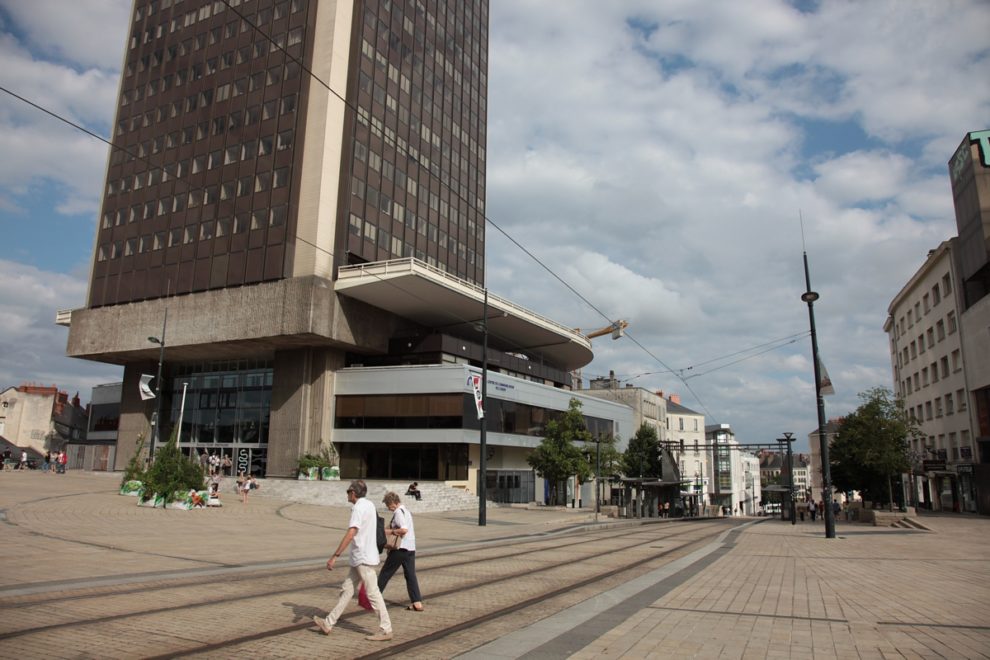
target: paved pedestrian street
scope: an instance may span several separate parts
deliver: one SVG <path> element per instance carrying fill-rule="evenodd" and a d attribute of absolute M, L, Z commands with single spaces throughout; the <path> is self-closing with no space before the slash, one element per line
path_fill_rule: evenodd
<path fill-rule="evenodd" d="M 971 516 L 929 515 L 918 518 L 928 531 L 875 527 L 838 521 L 838 539 L 824 539 L 824 525 L 761 519 L 595 521 L 589 510 L 488 507 L 486 527 L 477 526 L 477 511 L 429 512 L 427 506 L 416 510 L 417 564 L 426 612 L 409 612 L 401 571 L 384 592 L 396 633 L 392 642 L 366 642 L 376 618 L 352 604 L 329 637 L 319 632 L 310 619 L 331 609 L 343 572 L 326 572 L 324 562 L 344 532 L 348 507 L 295 502 L 266 495 L 265 486 L 244 505 L 228 491 L 223 509 L 167 511 L 136 507 L 135 499 L 116 495 L 120 475 L 71 472 L 65 475 L 11 472 L 0 473 L 0 658 L 279 657 L 542 658 L 990 658 L 990 520 Z"/>

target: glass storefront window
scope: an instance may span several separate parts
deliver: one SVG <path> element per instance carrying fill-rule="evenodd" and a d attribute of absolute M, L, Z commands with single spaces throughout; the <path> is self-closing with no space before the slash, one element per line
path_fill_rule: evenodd
<path fill-rule="evenodd" d="M 269 362 L 236 361 L 232 362 L 178 366 L 172 380 L 171 417 L 173 425 L 179 422 L 183 385 L 186 384 L 185 409 L 182 413 L 181 445 L 186 448 L 216 449 L 230 455 L 235 455 L 238 461 L 256 472 L 266 461 L 273 370 Z M 234 450 L 235 445 L 245 448 Z"/>

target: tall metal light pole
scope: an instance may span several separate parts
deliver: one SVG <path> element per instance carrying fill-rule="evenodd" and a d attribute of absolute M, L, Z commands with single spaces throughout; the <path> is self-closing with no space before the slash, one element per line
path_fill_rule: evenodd
<path fill-rule="evenodd" d="M 822 391 L 821 367 L 819 356 L 813 304 L 819 298 L 819 294 L 811 289 L 809 268 L 807 255 L 804 251 L 803 257 L 806 286 L 806 292 L 800 297 L 808 306 L 813 359 L 818 422 L 818 430 L 823 483 L 822 500 L 824 511 L 826 531 L 826 538 L 836 538 L 835 519 L 832 503 L 832 490 L 828 441 L 825 428 L 826 424 Z"/>
<path fill-rule="evenodd" d="M 600 449 L 601 437 L 599 436 L 596 440 L 596 519 L 601 510 L 600 495 L 600 489 L 601 485 L 600 482 L 601 472 Z"/>
<path fill-rule="evenodd" d="M 155 446 L 160 438 L 162 399 L 162 377 L 167 321 L 167 306 L 164 313 L 162 332 L 160 338 L 152 336 L 147 337 L 148 341 L 160 345 L 158 365 L 156 380 L 156 408 L 151 438 L 149 445 L 149 458 L 153 458 Z"/>
<path fill-rule="evenodd" d="M 483 316 L 482 322 L 483 340 L 482 373 L 481 394 L 482 398 L 481 405 L 482 415 L 480 421 L 480 471 L 478 493 L 479 491 L 479 509 L 478 526 L 486 526 L 486 498 L 487 464 L 486 429 L 487 416 L 484 411 L 487 404 L 487 379 L 488 361 L 487 357 L 488 337 L 488 292 L 486 287 L 484 291 Z"/>
<path fill-rule="evenodd" d="M 787 466 L 788 480 L 788 509 L 790 518 L 792 525 L 796 525 L 796 506 L 794 498 L 793 459 L 792 447 L 793 437 L 793 432 L 783 432 L 784 438 L 778 439 L 778 442 L 786 443 Z"/>

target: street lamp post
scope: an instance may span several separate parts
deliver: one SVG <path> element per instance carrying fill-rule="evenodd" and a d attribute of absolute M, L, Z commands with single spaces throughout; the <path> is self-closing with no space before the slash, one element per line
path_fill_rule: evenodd
<path fill-rule="evenodd" d="M 836 538 L 835 517 L 832 502 L 832 489 L 830 469 L 829 449 L 825 426 L 824 398 L 822 392 L 821 365 L 819 356 L 813 303 L 819 299 L 819 294 L 811 290 L 810 277 L 807 253 L 803 252 L 803 256 L 806 285 L 806 292 L 800 297 L 808 306 L 811 341 L 813 358 L 818 424 L 818 431 L 823 482 L 822 501 L 825 510 L 821 513 L 825 516 L 826 538 Z"/>
<path fill-rule="evenodd" d="M 151 438 L 149 445 L 149 458 L 153 458 L 155 446 L 160 438 L 162 399 L 162 378 L 166 331 L 167 323 L 167 306 L 164 313 L 162 332 L 160 338 L 152 336 L 147 337 L 148 341 L 160 345 L 156 382 L 156 409 L 154 415 L 154 420 Z"/>
<path fill-rule="evenodd" d="M 601 509 L 600 498 L 600 493 L 601 485 L 600 481 L 601 475 L 600 446 L 601 438 L 600 436 L 596 438 L 596 467 L 595 480 L 596 522 L 598 521 L 598 517 Z"/>
<path fill-rule="evenodd" d="M 794 498 L 793 461 L 792 445 L 793 439 L 793 432 L 783 432 L 784 438 L 778 439 L 778 442 L 786 443 L 787 466 L 788 482 L 788 509 L 790 518 L 792 525 L 796 525 L 796 506 Z"/>
<path fill-rule="evenodd" d="M 478 490 L 479 494 L 479 511 L 478 526 L 486 526 L 486 500 L 487 464 L 486 425 L 487 417 L 485 410 L 487 403 L 487 382 L 488 360 L 487 350 L 488 346 L 488 291 L 485 287 L 484 296 L 482 325 L 483 339 L 481 398 L 482 414 L 480 421 L 480 473 Z"/>

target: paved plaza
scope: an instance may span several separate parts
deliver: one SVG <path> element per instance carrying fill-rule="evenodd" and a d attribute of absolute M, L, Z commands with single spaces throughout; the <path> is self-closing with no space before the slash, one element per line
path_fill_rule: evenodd
<path fill-rule="evenodd" d="M 247 652 L 258 657 L 310 657 L 323 652 L 338 657 L 400 654 L 407 657 L 536 658 L 937 658 L 990 658 L 990 519 L 939 514 L 919 518 L 928 531 L 874 527 L 839 521 L 837 539 L 827 540 L 821 524 L 738 518 L 716 526 L 714 535 L 663 561 L 644 562 L 634 576 L 618 573 L 609 580 L 551 598 L 524 611 L 509 625 L 488 624 L 465 631 L 471 641 L 456 640 L 402 652 L 400 632 L 393 645 L 334 651 L 333 640 L 301 628 L 296 645 L 264 646 L 247 641 L 236 649 L 202 653 L 200 657 L 230 657 Z M 3 581 L 0 587 L 0 658 L 130 656 L 107 640 L 56 629 L 63 612 L 57 596 L 154 581 L 181 585 L 197 576 L 255 574 L 267 566 L 319 570 L 347 525 L 348 507 L 308 504 L 255 495 L 243 506 L 231 492 L 220 510 L 164 511 L 136 507 L 134 500 L 117 495 L 118 475 L 71 472 L 65 475 L 7 472 L 0 474 L 0 551 Z M 427 562 L 435 554 L 474 546 L 496 548 L 525 537 L 578 539 L 586 531 L 601 533 L 589 511 L 489 507 L 487 527 L 477 526 L 477 510 L 415 513 L 420 558 Z M 658 533 L 657 549 L 669 545 L 662 533 L 711 523 L 608 521 L 606 532 Z M 407 632 L 459 609 L 456 591 L 443 610 L 438 606 L 421 615 L 398 611 L 392 616 L 397 630 Z M 25 622 L 21 602 L 51 595 L 44 618 Z M 145 607 L 140 590 L 115 594 L 116 606 Z M 24 629 L 51 626 L 58 644 L 44 642 Z M 205 624 L 213 633 L 230 622 L 223 617 Z M 158 655 L 154 646 L 130 654 L 132 658 Z M 324 595 L 310 605 L 328 608 L 331 599 Z M 614 561 L 608 553 L 598 559 L 604 567 Z M 424 599 L 430 606 L 430 584 L 425 582 Z"/>

